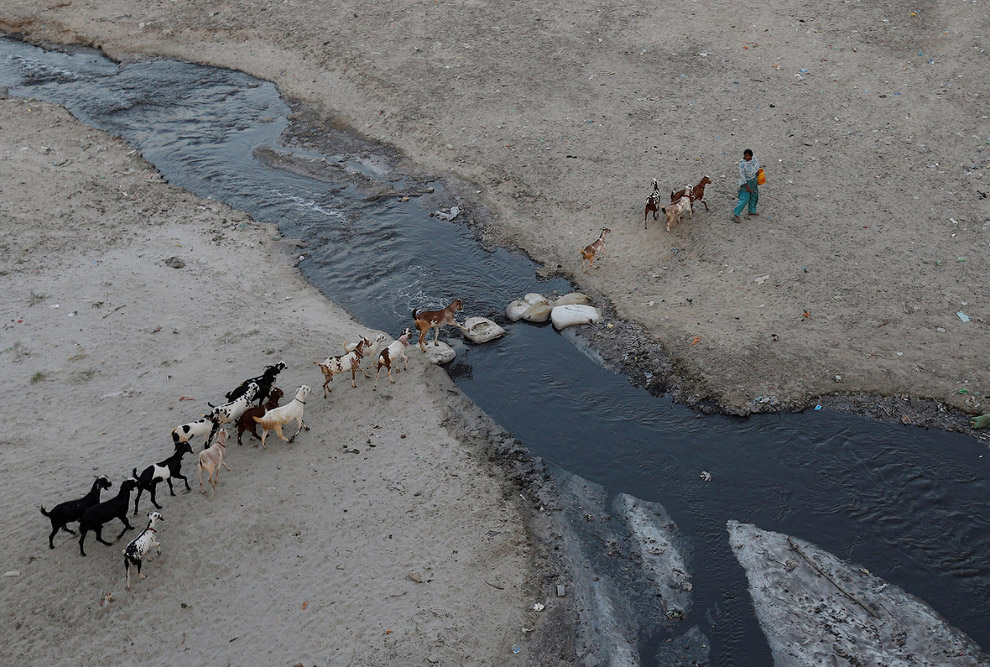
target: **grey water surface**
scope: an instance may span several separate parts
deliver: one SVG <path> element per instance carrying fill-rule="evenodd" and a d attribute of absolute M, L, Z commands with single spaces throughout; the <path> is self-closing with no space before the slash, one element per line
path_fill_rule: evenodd
<path fill-rule="evenodd" d="M 754 613 L 744 572 L 731 553 L 725 525 L 731 519 L 806 539 L 919 597 L 982 646 L 990 649 L 990 485 L 985 447 L 967 436 L 884 424 L 828 411 L 750 417 L 704 416 L 633 386 L 583 353 L 568 334 L 558 334 L 551 327 L 517 323 L 500 341 L 479 346 L 457 342 L 458 358 L 447 371 L 468 396 L 535 454 L 569 472 L 603 487 L 612 498 L 622 493 L 663 506 L 689 544 L 693 603 L 682 621 L 664 625 L 642 616 L 638 650 L 642 664 L 658 664 L 669 639 L 675 644 L 689 634 L 708 638 L 711 665 L 767 665 L 773 660 Z M 259 146 L 289 151 L 278 143 L 289 109 L 273 84 L 233 71 L 164 60 L 121 65 L 89 50 L 49 51 L 8 39 L 0 39 L 0 84 L 11 95 L 61 104 L 82 122 L 122 137 L 158 168 L 169 182 L 279 225 L 285 235 L 310 241 L 299 268 L 314 285 L 365 325 L 396 335 L 410 323 L 410 310 L 462 298 L 468 315 L 499 315 L 508 302 L 528 292 L 570 291 L 573 287 L 561 279 L 539 282 L 534 264 L 521 253 L 484 249 L 467 226 L 430 217 L 419 199 L 401 202 L 393 198 L 370 202 L 350 183 L 331 184 L 272 167 L 254 157 Z M 327 160 L 376 175 L 349 156 L 302 155 L 307 159 Z M 711 471 L 711 483 L 699 480 L 701 470 Z M 232 369 L 233 380 L 250 369 Z"/>

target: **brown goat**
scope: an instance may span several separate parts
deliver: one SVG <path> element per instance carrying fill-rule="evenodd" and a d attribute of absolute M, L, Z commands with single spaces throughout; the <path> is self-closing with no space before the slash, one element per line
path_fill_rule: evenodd
<path fill-rule="evenodd" d="M 251 435 L 260 440 L 260 436 L 256 433 L 256 423 L 253 418 L 256 416 L 261 417 L 268 411 L 278 407 L 279 401 L 284 395 L 280 388 L 274 387 L 271 391 L 267 402 L 263 405 L 250 408 L 237 420 L 237 427 L 238 445 L 242 445 L 241 439 L 243 432 L 250 431 Z"/>
<path fill-rule="evenodd" d="M 671 203 L 677 202 L 682 196 L 688 196 L 691 203 L 692 213 L 694 202 L 699 201 L 705 205 L 706 211 L 710 211 L 704 199 L 705 191 L 705 186 L 712 183 L 711 179 L 707 175 L 702 178 L 700 182 L 692 188 L 683 188 L 680 190 L 671 192 Z"/>
<path fill-rule="evenodd" d="M 461 299 L 456 299 L 443 309 L 431 311 L 423 311 L 413 310 L 412 315 L 416 327 L 419 332 L 419 348 L 425 352 L 423 341 L 431 328 L 436 328 L 434 343 L 436 346 L 441 326 L 455 326 L 465 331 L 465 327 L 456 321 L 455 316 L 463 307 Z"/>
<path fill-rule="evenodd" d="M 608 228 L 604 226 L 597 240 L 590 244 L 580 251 L 582 258 L 582 271 L 584 271 L 585 261 L 589 262 L 590 266 L 595 269 L 600 268 L 593 265 L 596 255 L 601 258 L 604 254 L 605 248 L 605 237 L 612 231 Z"/>

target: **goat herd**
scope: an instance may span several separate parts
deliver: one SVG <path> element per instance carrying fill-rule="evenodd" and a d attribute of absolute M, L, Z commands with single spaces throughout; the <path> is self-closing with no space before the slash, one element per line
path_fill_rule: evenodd
<path fill-rule="evenodd" d="M 647 199 L 644 212 L 644 229 L 646 229 L 649 216 L 652 212 L 654 220 L 658 220 L 657 211 L 662 212 L 666 218 L 666 229 L 669 233 L 679 219 L 687 212 L 693 217 L 694 207 L 695 202 L 701 202 L 708 212 L 708 206 L 704 199 L 706 185 L 713 183 L 707 174 L 694 187 L 688 186 L 671 192 L 669 206 L 661 207 L 662 198 L 657 178 L 652 180 L 652 191 Z M 579 250 L 582 257 L 582 272 L 586 261 L 593 269 L 595 257 L 603 257 L 605 248 L 605 237 L 612 231 L 605 226 L 596 241 Z"/>
<path fill-rule="evenodd" d="M 303 410 L 311 387 L 301 385 L 290 403 L 278 406 L 283 392 L 274 385 L 277 376 L 286 366 L 283 361 L 265 368 L 261 375 L 247 380 L 226 395 L 227 403 L 215 406 L 208 402 L 211 411 L 198 420 L 175 427 L 171 432 L 175 452 L 164 460 L 146 467 L 140 472 L 134 467 L 131 478 L 123 480 L 116 496 L 100 503 L 100 492 L 111 488 L 113 482 L 106 476 L 97 476 L 89 492 L 81 498 L 61 503 L 49 510 L 43 506 L 39 509 L 52 522 L 48 545 L 54 550 L 54 537 L 61 529 L 75 536 L 68 523 L 79 522 L 79 552 L 85 557 L 84 543 L 87 533 L 94 532 L 98 541 L 108 546 L 114 544 L 103 539 L 101 530 L 110 520 L 119 519 L 124 526 L 115 541 L 134 528 L 128 520 L 131 493 L 136 490 L 133 515 L 137 516 L 142 493 L 147 491 L 155 508 L 162 509 L 156 498 L 157 485 L 164 480 L 168 484 L 170 495 L 175 496 L 172 479 L 183 480 L 187 491 L 192 491 L 181 469 L 183 455 L 193 453 L 190 441 L 196 437 L 204 439 L 204 448 L 198 455 L 199 484 L 205 494 L 201 473 L 207 471 L 211 492 L 215 493 L 221 466 L 229 470 L 224 458 L 227 435 L 225 424 L 236 424 L 238 445 L 244 432 L 249 431 L 266 448 L 267 433 L 273 432 L 282 440 L 290 442 L 303 430 L 310 430 L 303 422 Z M 378 374 L 384 367 L 392 383 L 392 360 L 404 360 L 407 368 L 408 361 L 403 348 L 409 345 L 410 330 L 406 329 L 398 340 L 379 350 L 387 337 L 380 333 L 374 342 L 362 337 L 356 345 L 344 344 L 345 354 L 317 362 L 325 378 L 323 389 L 326 398 L 333 374 L 351 371 L 353 388 L 357 370 L 370 377 L 361 366 L 362 359 L 377 353 L 376 390 Z M 162 552 L 156 536 L 158 523 L 165 520 L 159 512 L 150 512 L 146 528 L 123 549 L 127 586 L 130 590 L 130 567 L 135 566 L 141 579 L 146 577 L 141 572 L 142 561 L 153 547 Z M 281 428 L 293 422 L 298 424 L 296 433 L 286 439 Z M 259 438 L 256 428 L 263 427 Z"/>

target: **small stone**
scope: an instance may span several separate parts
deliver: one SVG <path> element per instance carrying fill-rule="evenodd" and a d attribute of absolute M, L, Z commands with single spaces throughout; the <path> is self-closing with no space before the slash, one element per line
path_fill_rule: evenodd
<path fill-rule="evenodd" d="M 942 327 L 937 327 L 936 330 L 939 333 L 945 333 L 946 331 L 946 329 Z"/>
<path fill-rule="evenodd" d="M 12 570 L 4 572 L 3 576 L 6 577 L 16 577 L 20 576 L 20 571 L 18 570 Z"/>
<path fill-rule="evenodd" d="M 417 572 L 410 572 L 407 576 L 408 579 L 416 583 L 423 583 L 421 575 Z"/>
<path fill-rule="evenodd" d="M 563 584 L 559 584 L 557 585 L 556 586 L 556 593 L 557 597 L 565 597 L 565 587 Z"/>
<path fill-rule="evenodd" d="M 835 374 L 834 379 L 836 382 L 840 382 L 842 379 L 841 375 L 836 375 Z"/>

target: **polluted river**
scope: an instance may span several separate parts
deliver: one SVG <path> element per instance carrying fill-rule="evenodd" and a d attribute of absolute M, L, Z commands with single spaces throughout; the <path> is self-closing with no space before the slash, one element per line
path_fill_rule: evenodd
<path fill-rule="evenodd" d="M 566 294 L 575 288 L 564 279 L 539 280 L 538 266 L 519 251 L 485 247 L 467 224 L 430 215 L 427 198 L 369 197 L 352 176 L 398 191 L 431 188 L 430 203 L 463 204 L 446 195 L 443 181 L 408 183 L 373 157 L 318 153 L 281 143 L 291 109 L 272 84 L 239 72 L 165 60 L 120 65 L 91 50 L 51 51 L 0 38 L 0 84 L 12 96 L 40 99 L 63 106 L 82 122 L 126 139 L 172 183 L 278 225 L 284 236 L 304 241 L 298 268 L 310 282 L 364 325 L 394 335 L 411 324 L 410 311 L 463 299 L 466 314 L 495 318 L 509 333 L 493 343 L 473 346 L 454 333 L 450 341 L 458 356 L 446 369 L 461 391 L 552 469 L 568 556 L 575 563 L 574 588 L 590 621 L 580 633 L 583 654 L 597 657 L 595 664 L 672 664 L 771 665 L 775 655 L 759 620 L 735 546 L 727 527 L 737 522 L 804 540 L 927 603 L 946 621 L 982 647 L 990 648 L 990 487 L 985 446 L 965 435 L 881 423 L 828 410 L 735 417 L 703 414 L 635 386 L 627 378 L 608 369 L 573 329 L 557 332 L 551 326 L 506 322 L 504 306 L 530 292 Z M 674 581 L 665 582 L 678 595 L 664 599 L 652 592 L 651 548 L 667 539 L 653 529 L 677 524 L 670 546 L 678 555 Z M 291 166 L 309 164 L 342 176 L 336 183 Z M 616 552 L 641 554 L 635 559 L 616 557 Z"/>

